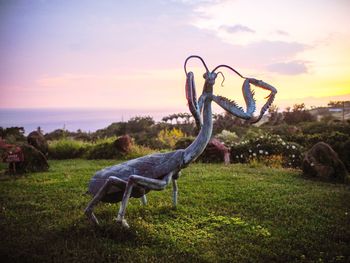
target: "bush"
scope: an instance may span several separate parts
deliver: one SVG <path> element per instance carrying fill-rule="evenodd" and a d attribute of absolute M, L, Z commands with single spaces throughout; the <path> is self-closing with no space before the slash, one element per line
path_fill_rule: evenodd
<path fill-rule="evenodd" d="M 230 145 L 235 142 L 238 142 L 239 140 L 239 138 L 235 132 L 231 132 L 226 130 L 224 130 L 219 134 L 215 136 L 215 137 L 221 141 L 226 145 Z"/>
<path fill-rule="evenodd" d="M 303 148 L 299 144 L 291 142 L 287 142 L 282 139 L 279 135 L 274 135 L 266 134 L 264 135 L 257 136 L 255 137 L 247 136 L 247 139 L 243 140 L 242 142 L 233 144 L 231 148 L 231 161 L 238 163 L 247 163 L 255 160 L 268 163 L 270 162 L 274 163 L 277 155 L 282 157 L 282 167 L 291 167 L 295 168 L 300 167 L 302 159 L 302 154 Z"/>
<path fill-rule="evenodd" d="M 158 140 L 165 145 L 170 148 L 173 148 L 178 140 L 179 140 L 184 137 L 185 137 L 185 135 L 180 129 L 174 128 L 170 130 L 166 129 L 161 130 L 158 134 Z"/>
<path fill-rule="evenodd" d="M 130 152 L 127 153 L 123 158 L 123 159 L 128 160 L 137 158 L 154 153 L 154 150 L 151 149 L 147 147 L 134 144 L 131 147 L 131 148 Z"/>
<path fill-rule="evenodd" d="M 174 149 L 184 149 L 188 147 L 194 140 L 196 138 L 192 137 L 184 137 L 177 141 L 174 147 Z"/>
<path fill-rule="evenodd" d="M 267 166 L 273 168 L 282 168 L 283 166 L 283 156 L 281 155 L 271 155 L 264 158 L 259 159 L 255 158 L 249 160 L 249 165 L 254 168 L 258 168 L 262 165 Z"/>
<path fill-rule="evenodd" d="M 59 139 L 61 140 L 50 141 L 49 144 L 49 157 L 53 159 L 67 159 L 78 158 L 82 158 L 87 151 L 91 145 L 90 143 L 69 139 Z"/>
<path fill-rule="evenodd" d="M 120 153 L 116 150 L 113 144 L 114 143 L 107 142 L 105 143 L 99 143 L 94 145 L 90 147 L 89 148 L 86 153 L 85 156 L 87 159 L 112 159 L 117 158 L 118 154 L 120 158 Z"/>

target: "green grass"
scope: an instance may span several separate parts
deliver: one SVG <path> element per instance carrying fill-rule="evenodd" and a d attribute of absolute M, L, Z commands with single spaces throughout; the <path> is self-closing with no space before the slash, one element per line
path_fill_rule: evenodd
<path fill-rule="evenodd" d="M 348 186 L 300 178 L 298 171 L 239 165 L 194 164 L 184 170 L 179 180 L 179 205 L 177 209 L 171 208 L 171 186 L 162 192 L 150 192 L 148 196 L 149 204 L 143 208 L 138 199 L 132 199 L 129 204 L 126 216 L 131 228 L 127 230 L 120 228 L 114 221 L 119 205 L 101 204 L 95 209 L 101 225 L 93 228 L 83 215 L 83 211 L 90 198 L 85 192 L 89 180 L 94 172 L 113 163 L 113 161 L 66 160 L 49 162 L 51 166 L 48 172 L 28 174 L 22 177 L 11 178 L 2 176 L 0 182 L 0 262 L 132 262 L 323 262 L 350 262 L 350 192 Z"/>

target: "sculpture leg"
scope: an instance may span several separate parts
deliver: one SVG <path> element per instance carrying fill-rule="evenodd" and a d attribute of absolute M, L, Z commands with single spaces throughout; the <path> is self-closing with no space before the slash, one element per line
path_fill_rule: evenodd
<path fill-rule="evenodd" d="M 145 187 L 151 190 L 162 190 L 169 184 L 172 177 L 173 173 L 170 173 L 167 175 L 161 180 L 149 178 L 137 175 L 132 175 L 130 176 L 124 193 L 123 198 L 118 214 L 117 218 L 117 222 L 121 223 L 123 227 L 124 227 L 128 228 L 129 226 L 124 218 L 126 210 L 127 205 L 132 191 L 133 186 L 136 185 L 141 187 Z"/>
<path fill-rule="evenodd" d="M 143 205 L 147 205 L 147 199 L 146 195 L 143 195 L 141 198 L 141 202 Z"/>
<path fill-rule="evenodd" d="M 172 179 L 173 187 L 173 206 L 176 207 L 177 205 L 178 190 L 177 181 L 176 179 Z"/>
<path fill-rule="evenodd" d="M 93 212 L 93 209 L 100 201 L 108 191 L 111 186 L 114 185 L 120 185 L 120 183 L 127 184 L 127 182 L 117 177 L 111 176 L 99 190 L 97 193 L 89 203 L 85 209 L 85 214 L 91 222 L 92 222 L 97 225 L 99 224 L 97 219 Z"/>

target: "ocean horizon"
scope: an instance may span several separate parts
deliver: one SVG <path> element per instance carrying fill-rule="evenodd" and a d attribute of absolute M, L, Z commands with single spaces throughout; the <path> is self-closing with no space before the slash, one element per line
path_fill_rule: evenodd
<path fill-rule="evenodd" d="M 106 127 L 114 122 L 127 121 L 131 118 L 137 116 L 151 116 L 156 121 L 160 121 L 163 117 L 173 113 L 177 113 L 181 110 L 171 109 L 146 110 L 138 109 L 85 109 L 81 108 L 71 109 L 0 109 L 0 127 L 6 128 L 13 127 L 23 127 L 25 130 L 25 134 L 29 134 L 30 132 L 35 130 L 39 127 L 46 133 L 51 132 L 57 129 L 64 129 L 70 131 L 76 131 L 79 129 L 86 132 L 92 132 Z"/>

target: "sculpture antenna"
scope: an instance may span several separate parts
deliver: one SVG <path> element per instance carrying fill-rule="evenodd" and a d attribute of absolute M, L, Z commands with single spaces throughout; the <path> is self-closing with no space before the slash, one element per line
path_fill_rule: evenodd
<path fill-rule="evenodd" d="M 222 83 L 221 81 L 221 85 L 223 88 L 223 84 L 225 80 L 225 78 L 224 74 L 220 71 L 218 72 L 217 73 L 218 76 L 220 74 L 223 78 Z"/>
<path fill-rule="evenodd" d="M 209 70 L 206 64 L 203 59 L 199 56 L 195 55 L 192 55 L 190 56 L 186 59 L 184 65 L 184 69 L 187 76 L 187 71 L 186 67 L 188 60 L 190 60 L 192 58 L 196 58 L 200 60 L 201 60 L 201 61 L 203 64 L 206 70 L 206 72 L 209 72 Z"/>
<path fill-rule="evenodd" d="M 212 71 L 213 74 L 218 68 L 223 67 L 229 68 L 229 69 L 233 71 L 242 78 L 246 78 L 240 74 L 240 73 L 231 67 L 227 65 L 223 64 L 218 66 L 213 70 Z"/>

